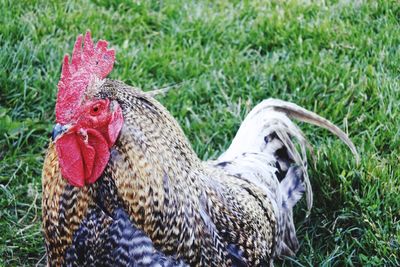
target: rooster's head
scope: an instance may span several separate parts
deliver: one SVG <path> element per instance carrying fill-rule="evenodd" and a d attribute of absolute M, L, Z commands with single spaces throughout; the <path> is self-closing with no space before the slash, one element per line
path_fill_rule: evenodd
<path fill-rule="evenodd" d="M 109 160 L 110 154 L 110 149 L 115 143 L 123 124 L 122 110 L 116 101 L 97 97 L 92 93 L 101 86 L 103 80 L 112 70 L 115 58 L 115 51 L 107 49 L 107 42 L 100 40 L 95 47 L 88 31 L 84 38 L 84 43 L 82 49 L 82 35 L 78 36 L 72 55 L 71 63 L 67 54 L 63 62 L 61 78 L 58 84 L 58 92 L 56 106 L 56 123 L 52 136 L 55 143 L 62 175 L 71 184 L 75 186 L 82 186 L 93 183 L 101 176 Z"/>

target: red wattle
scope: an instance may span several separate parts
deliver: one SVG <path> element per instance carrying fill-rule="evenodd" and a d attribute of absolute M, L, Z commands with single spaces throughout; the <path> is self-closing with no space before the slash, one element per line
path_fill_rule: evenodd
<path fill-rule="evenodd" d="M 87 184 L 92 184 L 100 177 L 108 162 L 110 155 L 108 144 L 106 140 L 99 131 L 92 129 L 87 129 L 87 142 L 83 141 L 81 136 L 75 132 L 67 133 L 60 137 L 56 142 L 56 148 L 62 175 L 71 184 L 75 186 L 81 187 Z"/>
<path fill-rule="evenodd" d="M 56 141 L 56 149 L 58 156 L 62 176 L 72 185 L 82 187 L 85 183 L 84 179 L 85 173 L 83 165 L 83 161 L 76 133 L 73 132 L 65 134 Z"/>
<path fill-rule="evenodd" d="M 77 138 L 79 145 L 83 162 L 85 176 L 85 181 L 86 181 L 88 176 L 89 178 L 92 174 L 94 163 L 96 151 L 95 150 L 90 144 L 86 143 L 81 139 L 83 138 Z"/>
<path fill-rule="evenodd" d="M 110 153 L 107 141 L 99 131 L 92 129 L 87 129 L 88 139 L 88 144 L 94 148 L 95 152 L 94 162 L 92 170 L 90 175 L 85 178 L 85 182 L 88 184 L 94 183 L 102 174 L 109 160 Z M 85 157 L 89 155 L 84 155 Z"/>

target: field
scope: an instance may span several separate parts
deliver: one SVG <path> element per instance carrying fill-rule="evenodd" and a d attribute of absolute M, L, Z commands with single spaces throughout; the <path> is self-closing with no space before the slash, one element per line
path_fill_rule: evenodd
<path fill-rule="evenodd" d="M 52 1 L 0 1 L 0 235 L 0 266 L 29 266 L 45 264 L 43 239 L 41 231 L 41 171 L 44 154 L 54 122 L 54 105 L 63 54 L 71 52 L 76 36 L 90 29 L 95 40 L 106 39 L 117 52 L 117 62 L 110 77 L 147 91 L 168 86 L 175 86 L 166 96 L 158 98 L 179 121 L 198 155 L 204 159 L 214 158 L 227 148 L 242 120 L 252 107 L 265 98 L 273 97 L 294 102 L 331 120 L 349 134 L 361 156 L 361 164 L 357 166 L 350 152 L 341 142 L 326 131 L 304 124 L 300 125 L 315 147 L 316 165 L 311 164 L 310 173 L 315 199 L 311 215 L 306 219 L 304 200 L 296 209 L 295 216 L 301 248 L 296 257 L 278 261 L 276 265 L 311 266 L 400 266 L 400 3 L 396 1 L 182 1 L 122 1 L 118 3 L 103 0 L 60 3 Z"/>

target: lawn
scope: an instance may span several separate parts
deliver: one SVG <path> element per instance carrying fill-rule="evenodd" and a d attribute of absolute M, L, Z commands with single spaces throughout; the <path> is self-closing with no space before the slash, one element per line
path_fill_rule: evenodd
<path fill-rule="evenodd" d="M 311 215 L 305 219 L 305 203 L 297 206 L 295 216 L 301 248 L 296 257 L 279 261 L 277 265 L 310 266 L 377 265 L 400 266 L 400 78 L 400 3 L 396 1 L 195 1 L 146 1 L 113 3 L 105 0 L 60 3 L 0 0 L 0 161 L 0 265 L 13 266 L 44 264 L 44 243 L 41 231 L 41 171 L 43 158 L 54 120 L 54 105 L 63 54 L 71 52 L 76 36 L 90 28 L 94 40 L 107 39 L 117 52 L 117 61 L 110 77 L 146 90 L 176 85 L 176 89 L 159 99 L 178 120 L 199 156 L 204 159 L 214 158 L 226 149 L 244 117 L 250 109 L 265 98 L 273 97 L 294 102 L 331 120 L 348 133 L 361 154 L 361 164 L 357 166 L 350 152 L 341 142 L 326 131 L 304 124 L 300 125 L 315 147 L 316 165 L 309 170 L 316 200 Z"/>

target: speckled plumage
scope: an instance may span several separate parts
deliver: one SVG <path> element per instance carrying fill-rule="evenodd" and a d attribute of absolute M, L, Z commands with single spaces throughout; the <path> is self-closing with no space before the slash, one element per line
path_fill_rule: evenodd
<path fill-rule="evenodd" d="M 273 258 L 285 254 L 292 255 L 298 247 L 291 214 L 293 206 L 305 190 L 306 160 L 303 156 L 301 162 L 296 158 L 284 137 L 290 138 L 290 124 L 286 134 L 270 132 L 261 140 L 267 146 L 259 151 L 228 152 L 215 162 L 201 162 L 194 152 L 180 127 L 164 107 L 147 94 L 116 81 L 106 80 L 102 83 L 95 84 L 86 91 L 87 97 L 96 98 L 106 98 L 117 101 L 122 108 L 124 123 L 118 139 L 112 148 L 109 162 L 102 176 L 96 183 L 79 188 L 69 185 L 61 176 L 53 143 L 50 142 L 43 169 L 43 224 L 49 265 L 54 266 L 64 265 L 149 266 L 176 266 L 180 265 L 201 266 L 264 266 L 272 262 Z M 143 248 L 148 252 L 135 255 L 138 248 Z M 135 235 L 145 243 L 135 243 Z"/>

